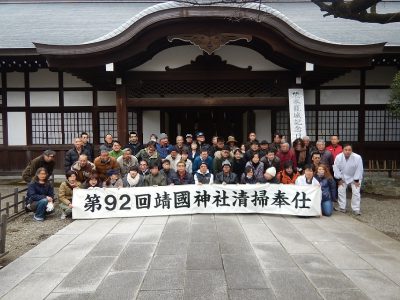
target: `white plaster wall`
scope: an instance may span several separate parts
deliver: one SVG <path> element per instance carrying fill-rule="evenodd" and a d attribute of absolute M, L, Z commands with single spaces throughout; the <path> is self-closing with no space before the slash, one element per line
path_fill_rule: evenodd
<path fill-rule="evenodd" d="M 315 105 L 316 101 L 315 96 L 315 90 L 304 90 L 304 104 L 307 105 Z"/>
<path fill-rule="evenodd" d="M 391 85 L 392 82 L 397 70 L 395 67 L 376 67 L 375 69 L 366 71 L 366 85 Z"/>
<path fill-rule="evenodd" d="M 269 110 L 254 110 L 255 116 L 255 130 L 257 135 L 257 139 L 260 141 L 262 140 L 266 140 L 271 143 L 271 111 Z"/>
<path fill-rule="evenodd" d="M 64 94 L 64 106 L 92 106 L 93 104 L 93 93 L 90 91 L 65 91 Z"/>
<path fill-rule="evenodd" d="M 149 61 L 133 69 L 133 71 L 165 71 L 165 67 L 175 68 L 190 64 L 190 62 L 203 53 L 198 47 L 193 45 L 191 46 L 178 46 L 164 50 L 157 54 Z M 248 66 L 252 66 L 254 71 L 281 70 L 286 70 L 278 66 L 267 60 L 260 54 L 254 50 L 243 47 L 230 45 L 226 45 L 214 53 L 219 56 L 228 63 L 243 68 L 247 68 Z"/>
<path fill-rule="evenodd" d="M 360 91 L 357 89 L 350 89 L 348 90 L 321 90 L 320 95 L 320 103 L 323 105 L 327 105 L 348 104 L 359 104 L 360 102 Z"/>
<path fill-rule="evenodd" d="M 64 87 L 91 87 L 91 85 L 84 81 L 68 73 L 63 73 L 63 81 Z"/>
<path fill-rule="evenodd" d="M 165 67 L 168 66 L 172 68 L 176 68 L 185 65 L 190 64 L 191 60 L 194 60 L 197 56 L 202 55 L 202 51 L 196 46 L 179 46 L 166 49 L 156 54 L 152 59 L 137 67 L 132 70 L 137 71 L 165 71 Z"/>
<path fill-rule="evenodd" d="M 143 142 L 146 143 L 148 142 L 151 134 L 154 133 L 158 136 L 160 133 L 160 111 L 152 110 L 146 110 L 142 112 L 143 128 Z"/>
<path fill-rule="evenodd" d="M 37 72 L 33 72 L 29 74 L 30 83 L 30 87 L 36 88 L 57 87 L 58 87 L 58 73 L 56 72 L 51 72 L 50 70 L 46 69 L 39 69 Z"/>
<path fill-rule="evenodd" d="M 322 85 L 323 86 L 355 86 L 353 85 L 359 86 L 360 84 L 360 71 L 356 70 L 354 70 L 350 72 L 336 78 Z"/>
<path fill-rule="evenodd" d="M 26 119 L 25 112 L 9 112 L 7 113 L 8 121 L 8 145 L 10 146 L 14 146 L 19 145 L 17 146 L 27 145 L 26 134 Z"/>
<path fill-rule="evenodd" d="M 114 91 L 98 91 L 97 97 L 98 105 L 99 106 L 115 106 L 116 104 L 116 92 Z"/>
<path fill-rule="evenodd" d="M 25 93 L 23 92 L 7 92 L 7 106 L 10 107 L 25 107 Z"/>
<path fill-rule="evenodd" d="M 390 94 L 391 90 L 389 89 L 366 89 L 365 94 L 365 104 L 388 104 L 388 102 L 390 98 Z"/>
<path fill-rule="evenodd" d="M 32 91 L 34 92 L 30 92 L 30 105 L 33 107 L 43 107 L 48 106 L 55 107 L 59 106 L 59 96 L 58 92 L 54 91 L 44 92 L 40 92 Z"/>
<path fill-rule="evenodd" d="M 12 88 L 22 88 L 25 86 L 24 83 L 24 74 L 20 72 L 9 72 L 11 73 L 7 73 L 7 87 Z"/>

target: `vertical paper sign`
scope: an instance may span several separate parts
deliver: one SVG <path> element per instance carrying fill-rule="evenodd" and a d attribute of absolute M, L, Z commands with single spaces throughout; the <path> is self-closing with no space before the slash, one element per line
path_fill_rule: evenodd
<path fill-rule="evenodd" d="M 289 105 L 290 117 L 290 121 L 291 143 L 297 138 L 303 138 L 306 134 L 305 114 L 304 99 L 304 94 L 303 89 L 289 89 Z"/>

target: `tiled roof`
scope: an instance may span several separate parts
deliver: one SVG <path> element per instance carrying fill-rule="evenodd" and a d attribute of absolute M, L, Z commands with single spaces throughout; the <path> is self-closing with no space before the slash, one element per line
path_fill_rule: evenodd
<path fill-rule="evenodd" d="M 181 5 L 174 2 L 166 3 L 158 3 L 123 1 L 105 1 L 72 3 L 43 1 L 43 3 L 8 3 L 0 2 L 0 15 L 2 27 L 0 34 L 0 48 L 34 48 L 33 42 L 64 45 L 81 44 L 90 41 L 104 39 L 116 34 L 146 14 L 169 7 Z M 328 17 L 324 18 L 322 13 L 317 6 L 309 1 L 270 1 L 261 7 L 262 9 L 284 20 L 301 33 L 312 38 L 320 40 L 327 40 L 334 43 L 351 44 L 365 44 L 386 42 L 390 45 L 400 45 L 400 23 L 381 24 L 365 23 Z M 400 11 L 400 1 L 379 3 L 378 10 L 384 12 Z M 250 9 L 253 4 L 247 4 Z M 258 9 L 258 4 L 252 7 Z"/>

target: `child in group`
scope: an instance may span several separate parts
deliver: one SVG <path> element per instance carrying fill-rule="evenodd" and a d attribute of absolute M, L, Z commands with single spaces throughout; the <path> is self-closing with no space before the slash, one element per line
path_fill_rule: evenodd
<path fill-rule="evenodd" d="M 283 166 L 283 170 L 279 172 L 278 177 L 278 178 L 282 184 L 295 184 L 296 180 L 300 175 L 297 170 L 293 165 L 293 162 L 289 160 L 290 161 L 286 161 Z"/>
<path fill-rule="evenodd" d="M 140 187 L 144 186 L 144 176 L 140 174 L 139 173 L 139 167 L 137 166 L 131 166 L 128 173 L 127 173 L 123 179 L 123 187 Z"/>
<path fill-rule="evenodd" d="M 97 173 L 95 172 L 91 174 L 90 175 L 86 181 L 80 186 L 80 188 L 85 189 L 92 189 L 97 187 L 99 188 L 103 186 L 102 182 L 99 177 Z"/>
<path fill-rule="evenodd" d="M 121 178 L 120 179 L 120 174 L 119 170 L 115 169 L 111 169 L 107 171 L 107 173 L 108 177 L 104 183 L 103 181 L 103 187 L 108 188 L 122 188 L 123 186 L 123 182 Z"/>
<path fill-rule="evenodd" d="M 254 170 L 253 167 L 249 166 L 247 166 L 245 167 L 245 171 L 242 175 L 240 183 L 243 184 L 254 184 L 258 183 L 257 179 L 254 174 Z"/>
<path fill-rule="evenodd" d="M 333 209 L 333 201 L 336 199 L 337 195 L 336 183 L 331 174 L 328 167 L 324 164 L 320 164 L 317 169 L 315 176 L 316 180 L 318 181 L 321 186 L 322 194 L 322 200 L 321 204 L 322 214 L 325 216 L 331 216 Z"/>

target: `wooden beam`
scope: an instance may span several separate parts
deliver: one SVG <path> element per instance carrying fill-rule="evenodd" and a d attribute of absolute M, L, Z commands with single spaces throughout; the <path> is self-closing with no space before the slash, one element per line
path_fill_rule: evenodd
<path fill-rule="evenodd" d="M 283 97 L 276 97 L 272 98 L 264 97 L 220 97 L 198 98 L 191 98 L 184 97 L 180 98 L 131 98 L 127 99 L 127 106 L 132 107 L 200 107 L 231 106 L 235 107 L 252 106 L 284 106 L 288 105 L 288 99 Z M 117 105 L 117 112 L 118 110 L 118 103 Z M 117 99 L 118 102 L 118 96 Z"/>
<path fill-rule="evenodd" d="M 122 146 L 126 144 L 127 144 L 127 138 L 128 132 L 127 134 L 128 122 L 127 110 L 126 91 L 126 86 L 124 85 L 118 85 L 117 87 L 116 100 L 116 105 L 117 121 L 118 119 L 117 126 L 118 138 L 121 143 Z"/>

